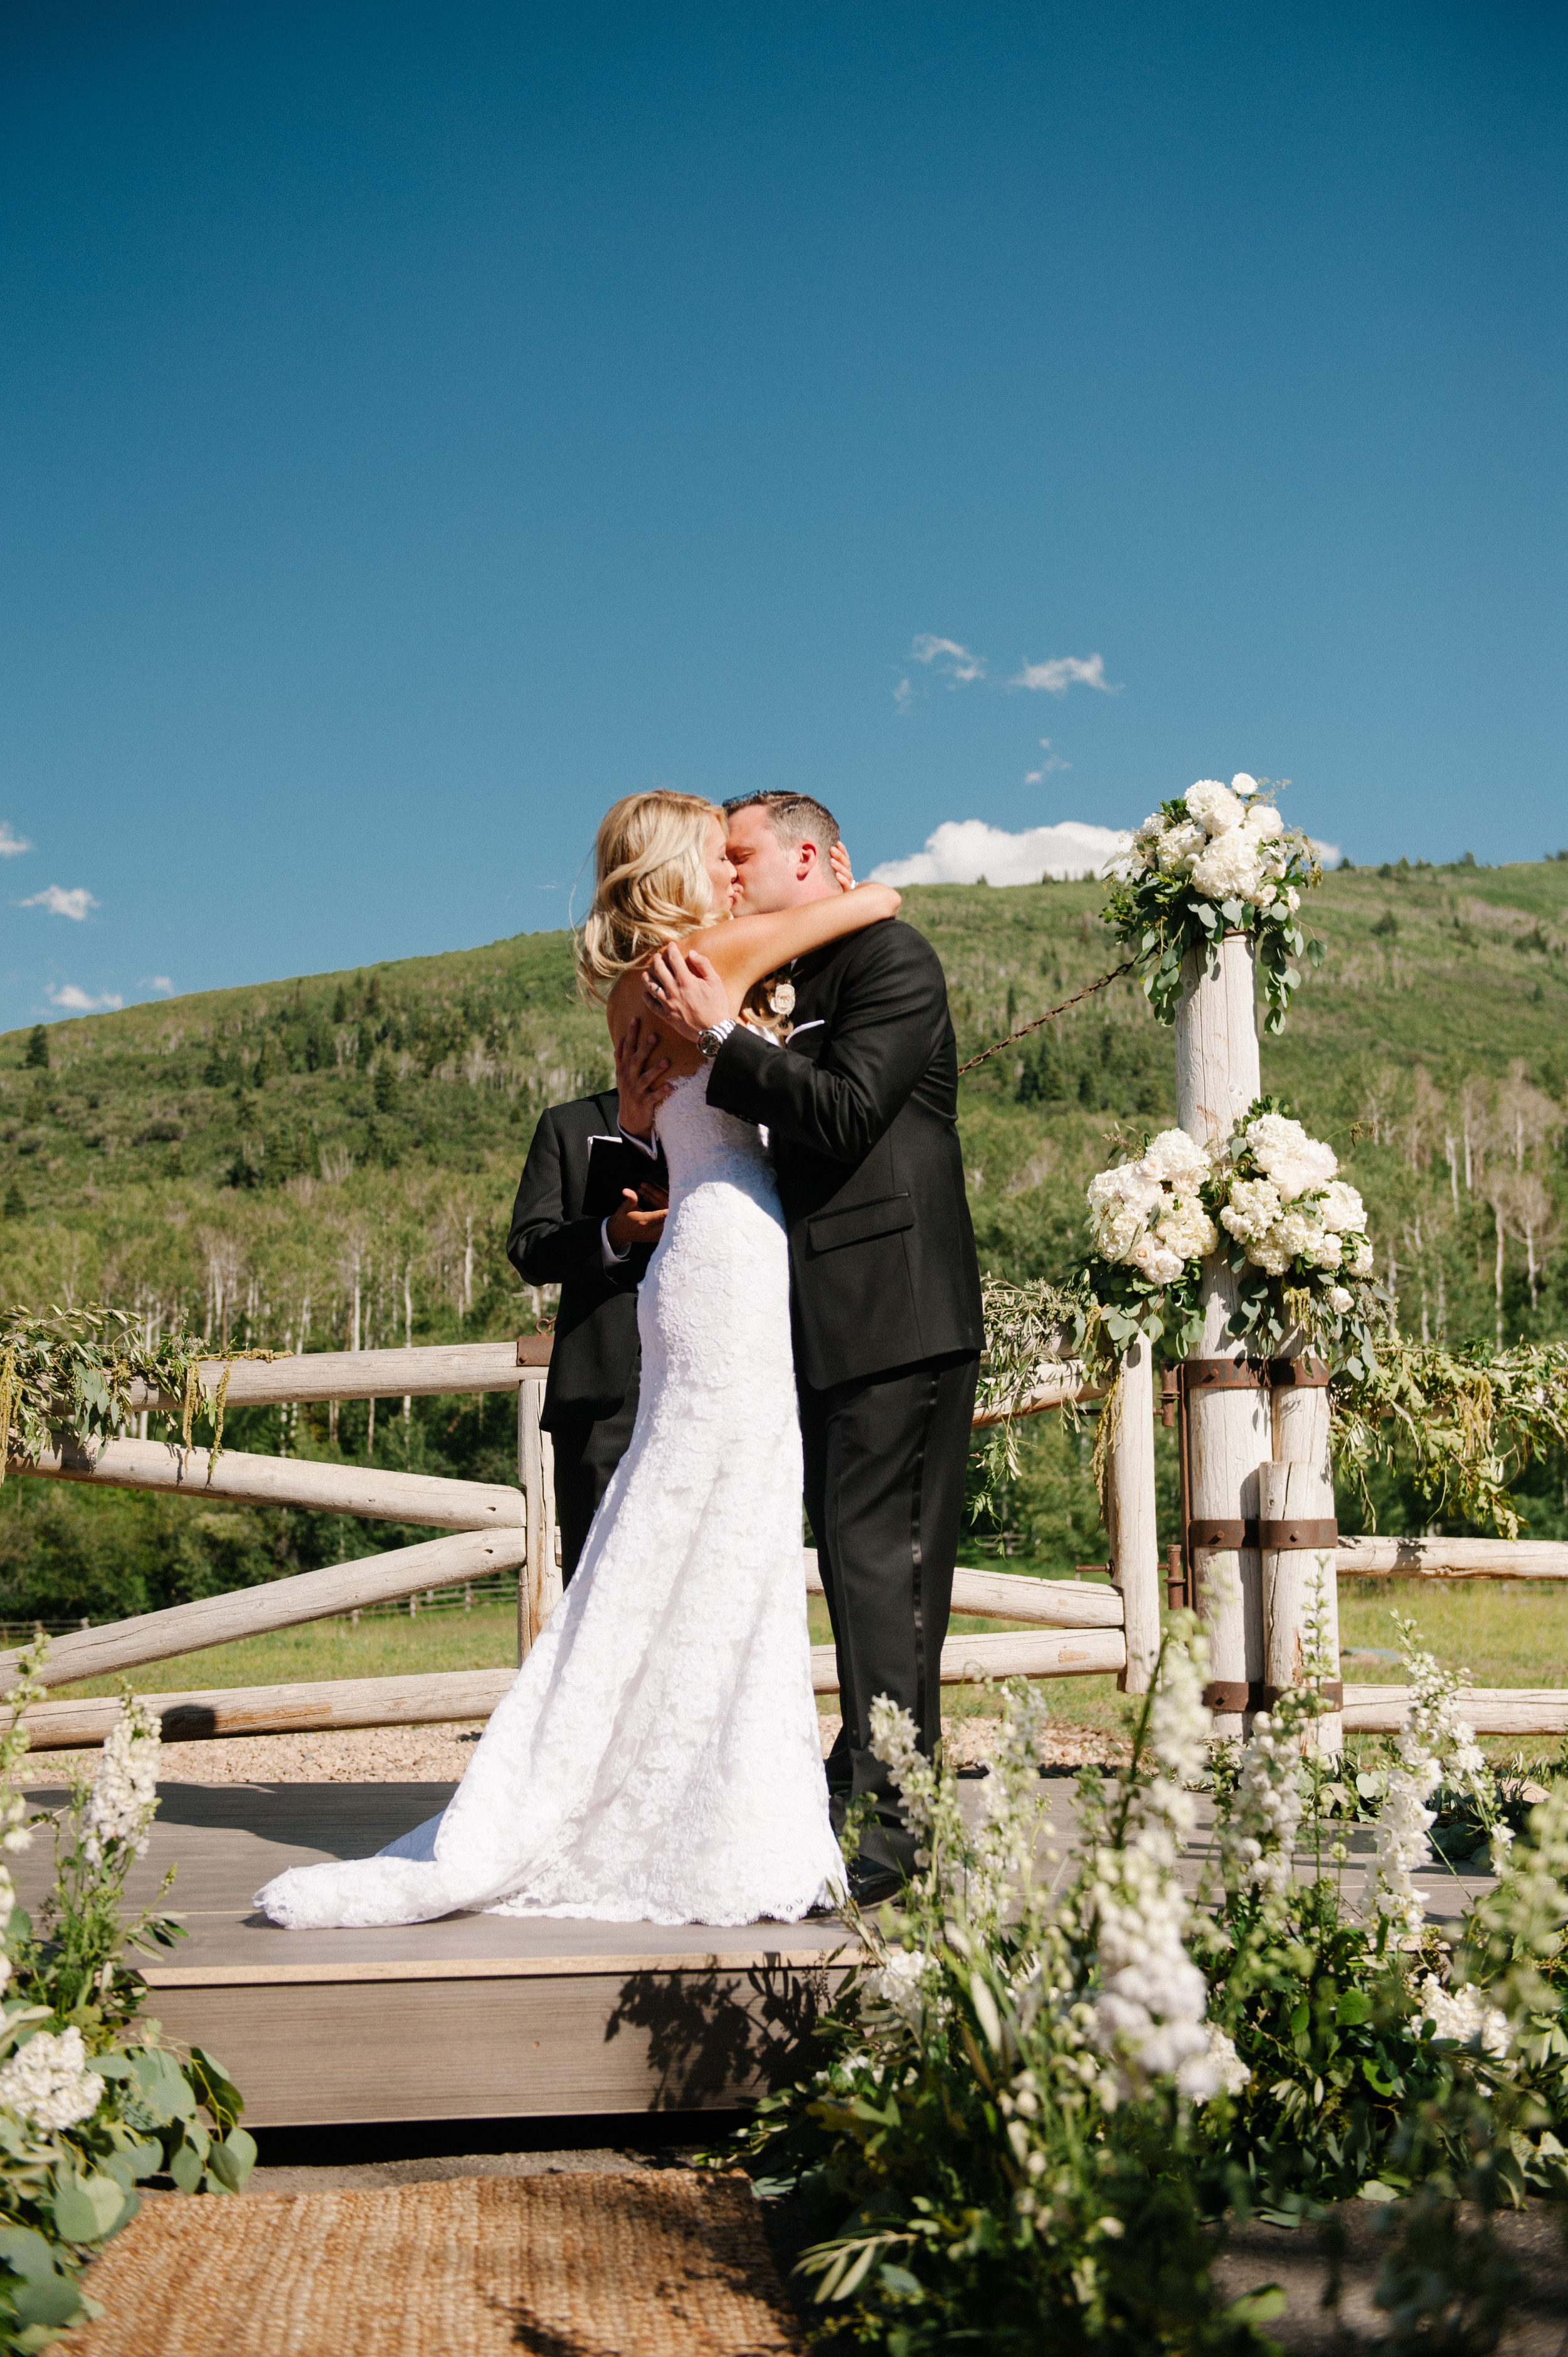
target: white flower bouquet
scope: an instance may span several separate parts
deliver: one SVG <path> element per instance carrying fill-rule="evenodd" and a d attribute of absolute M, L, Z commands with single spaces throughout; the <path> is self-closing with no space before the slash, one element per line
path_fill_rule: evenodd
<path fill-rule="evenodd" d="M 1251 1105 L 1218 1157 L 1176 1128 L 1149 1139 L 1141 1156 L 1099 1174 L 1087 1188 L 1091 1248 L 1086 1274 L 1105 1340 L 1119 1355 L 1137 1334 L 1168 1340 L 1174 1356 L 1186 1356 L 1201 1327 L 1200 1272 L 1203 1260 L 1222 1250 L 1240 1280 L 1240 1302 L 1230 1327 L 1237 1339 L 1275 1344 L 1299 1329 L 1359 1375 L 1380 1311 L 1371 1286 L 1373 1255 L 1360 1195 L 1337 1177 L 1337 1159 L 1328 1144 L 1312 1137 L 1276 1099 L 1263 1097 Z"/>
<path fill-rule="evenodd" d="M 1214 1183 L 1216 1166 L 1208 1152 L 1180 1129 L 1169 1129 L 1148 1140 L 1141 1156 L 1096 1175 L 1087 1189 L 1091 1243 L 1088 1276 L 1105 1338 L 1119 1355 L 1140 1332 L 1155 1341 L 1168 1335 L 1178 1355 L 1185 1355 L 1202 1318 L 1197 1283 L 1203 1260 L 1219 1247 L 1219 1234 L 1205 1200 Z"/>
<path fill-rule="evenodd" d="M 1105 916 L 1143 972 L 1144 992 L 1160 1021 L 1173 1022 L 1180 991 L 1182 963 L 1191 949 L 1210 955 L 1226 932 L 1239 931 L 1253 936 L 1265 985 L 1268 1030 L 1278 1032 L 1301 974 L 1298 960 L 1321 963 L 1324 945 L 1305 936 L 1299 918 L 1303 894 L 1321 881 L 1321 867 L 1305 834 L 1287 829 L 1253 777 L 1239 772 L 1229 787 L 1213 779 L 1197 781 L 1184 796 L 1166 801 L 1136 830 L 1130 851 L 1116 864 Z"/>

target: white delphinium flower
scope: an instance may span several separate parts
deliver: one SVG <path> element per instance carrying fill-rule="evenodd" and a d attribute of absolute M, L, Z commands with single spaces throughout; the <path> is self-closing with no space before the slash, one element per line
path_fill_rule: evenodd
<path fill-rule="evenodd" d="M 1209 2024 L 1208 2051 L 1205 2060 L 1208 2072 L 1216 2075 L 1226 2093 L 1236 2095 L 1249 2083 L 1252 2075 L 1249 2068 L 1241 2061 L 1231 2038 L 1216 2025 Z M 1203 2095 L 1197 2100 L 1207 2100 Z"/>
<path fill-rule="evenodd" d="M 1507 2055 L 1512 2039 L 1507 2013 L 1488 2002 L 1485 1993 L 1469 1983 L 1453 1990 L 1445 1989 L 1436 1976 L 1429 1973 L 1421 1985 L 1422 2011 L 1417 2019 L 1432 2022 L 1435 2036 L 1465 2045 L 1477 2045 L 1484 2054 L 1501 2061 Z"/>
<path fill-rule="evenodd" d="M 1417 1646 L 1415 1623 L 1395 1615 L 1411 1678 L 1411 1699 L 1395 1741 L 1401 1765 L 1390 1771 L 1387 1791 L 1376 1825 L 1376 1854 L 1368 1878 L 1368 1899 L 1383 1914 L 1402 1919 L 1410 1932 L 1418 1931 L 1423 1918 L 1423 1895 L 1414 1889 L 1412 1876 L 1433 1859 L 1427 1835 L 1436 1817 L 1423 1804 L 1443 1782 L 1466 1787 L 1485 1800 L 1486 1761 L 1458 1706 L 1464 1674 L 1446 1672 L 1430 1652 Z"/>
<path fill-rule="evenodd" d="M 59 2131 L 77 2126 L 95 2113 L 104 2091 L 104 2080 L 89 2070 L 81 2029 L 73 2025 L 59 2034 L 38 2030 L 0 2067 L 0 2104 L 42 2129 Z"/>
<path fill-rule="evenodd" d="M 1284 1200 L 1326 1185 L 1335 1178 L 1337 1169 L 1337 1157 L 1326 1142 L 1311 1138 L 1298 1121 L 1272 1112 L 1251 1120 L 1241 1132 L 1241 1142 Z"/>
<path fill-rule="evenodd" d="M 1174 2077 L 1182 2093 L 1201 2101 L 1226 2083 L 1211 2052 L 1205 1976 L 1187 1954 L 1183 1939 L 1189 1908 L 1176 1871 L 1197 1813 L 1188 1785 L 1203 1770 L 1212 1719 L 1202 1701 L 1202 1641 L 1193 1646 L 1167 1643 L 1149 1710 L 1148 1737 L 1156 1773 L 1131 1800 L 1122 1846 L 1097 1845 L 1087 1869 L 1085 1900 L 1094 1924 L 1101 1991 L 1095 2008 L 1095 2042 L 1116 2067 L 1121 2092 L 1137 2093 L 1155 2077 Z"/>
<path fill-rule="evenodd" d="M 0 1808 L 0 1850 L 9 1855 L 24 1852 L 31 1846 L 32 1832 L 27 1821 L 27 1804 L 21 1794 L 10 1792 Z"/>
<path fill-rule="evenodd" d="M 123 1702 L 121 1715 L 105 1741 L 85 1815 L 82 1848 L 94 1866 L 102 1864 L 111 1845 L 129 1845 L 138 1857 L 147 1849 L 150 1824 L 157 1806 L 156 1784 L 161 1747 L 160 1725 L 143 1698 L 132 1695 Z"/>
<path fill-rule="evenodd" d="M 935 1958 L 918 1952 L 894 1946 L 886 1951 L 881 1963 L 867 1974 L 860 1987 L 861 2012 L 874 2016 L 880 2011 L 890 2012 L 918 2035 L 928 2023 L 940 2021 L 950 2009 L 950 2004 L 940 1992 L 940 1968 Z"/>
<path fill-rule="evenodd" d="M 1471 1788 L 1480 1797 L 1489 1797 L 1485 1755 L 1476 1742 L 1474 1730 L 1463 1715 L 1462 1697 L 1470 1673 L 1447 1671 L 1428 1650 L 1417 1646 L 1418 1629 L 1410 1618 L 1395 1615 L 1395 1623 L 1402 1638 L 1403 1657 L 1411 1677 L 1412 1698 L 1397 1742 L 1402 1756 L 1409 1761 L 1435 1760 L 1444 1783 Z"/>
<path fill-rule="evenodd" d="M 1216 902 L 1255 899 L 1264 883 L 1258 859 L 1256 839 L 1247 829 L 1238 826 L 1214 837 L 1193 865 L 1192 885 L 1203 897 Z"/>
<path fill-rule="evenodd" d="M 1300 1752 L 1287 1730 L 1283 1736 L 1268 1713 L 1259 1713 L 1245 1749 L 1236 1791 L 1220 1829 L 1220 1852 L 1226 1888 L 1233 1893 L 1247 1885 L 1273 1897 L 1283 1896 L 1292 1879 L 1292 1856 L 1305 1800 L 1305 1772 Z"/>
<path fill-rule="evenodd" d="M 1197 781 L 1188 789 L 1184 799 L 1188 815 L 1201 823 L 1208 836 L 1215 837 L 1240 827 L 1245 816 L 1245 805 L 1240 797 L 1219 780 L 1206 780 Z"/>

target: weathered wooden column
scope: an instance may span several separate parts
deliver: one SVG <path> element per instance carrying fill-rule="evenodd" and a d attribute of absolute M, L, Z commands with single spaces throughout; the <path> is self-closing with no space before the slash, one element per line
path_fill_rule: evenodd
<path fill-rule="evenodd" d="M 540 1423 L 547 1368 L 527 1369 L 519 1386 L 519 1480 L 525 1496 L 526 1561 L 519 1577 L 518 1651 L 521 1664 L 561 1598 L 562 1583 L 557 1554 L 552 1440 Z"/>
<path fill-rule="evenodd" d="M 1265 1634 L 1265 1683 L 1277 1689 L 1304 1683 L 1306 1666 L 1306 1620 L 1313 1608 L 1315 1586 L 1320 1591 L 1323 1647 L 1327 1658 L 1326 1695 L 1342 1701 L 1339 1683 L 1336 1503 L 1331 1468 L 1327 1368 L 1304 1352 L 1299 1338 L 1293 1338 L 1283 1359 L 1273 1365 L 1273 1465 L 1260 1476 Z M 1314 1722 L 1308 1747 L 1326 1757 L 1338 1757 L 1344 1749 L 1343 1717 L 1337 1709 Z M 1284 1543 L 1271 1549 L 1271 1536 Z"/>
<path fill-rule="evenodd" d="M 1260 1375 L 1248 1368 L 1244 1350 L 1225 1330 L 1238 1300 L 1235 1278 L 1218 1254 L 1205 1265 L 1203 1335 L 1187 1371 L 1190 1491 L 1188 1544 L 1197 1607 L 1212 1623 L 1210 1705 L 1216 1736 L 1240 1737 L 1247 1730 L 1249 1689 L 1264 1676 L 1262 1568 L 1255 1534 L 1259 1507 L 1259 1469 L 1273 1455 L 1269 1395 Z M 1196 952 L 1186 963 L 1176 1020 L 1177 1120 L 1187 1134 L 1213 1149 L 1223 1144 L 1261 1089 L 1252 945 L 1243 934 L 1230 934 L 1219 943 L 1212 973 Z M 1217 1582 L 1233 1591 L 1216 1609 L 1212 1591 Z"/>
<path fill-rule="evenodd" d="M 1159 1655 L 1161 1583 L 1156 1520 L 1152 1348 L 1141 1338 L 1127 1350 L 1114 1402 L 1116 1427 L 1107 1459 L 1105 1509 L 1112 1580 L 1122 1597 L 1127 1662 L 1117 1681 L 1122 1692 L 1144 1693 L 1151 1684 Z"/>

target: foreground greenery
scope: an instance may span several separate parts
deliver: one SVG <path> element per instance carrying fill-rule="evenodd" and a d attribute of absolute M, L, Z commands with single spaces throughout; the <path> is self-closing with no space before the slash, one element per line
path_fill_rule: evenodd
<path fill-rule="evenodd" d="M 1352 2195 L 1400 2206 L 1380 2301 L 1394 2311 L 1400 2347 L 1493 2348 L 1508 2290 L 1487 2221 L 1529 2192 L 1568 2201 L 1567 1781 L 1534 1808 L 1487 1774 L 1462 1720 L 1463 1696 L 1423 1651 L 1409 1652 L 1413 1706 L 1388 1765 L 1349 1785 L 1299 1748 L 1321 1706 L 1315 1684 L 1259 1721 L 1245 1752 L 1210 1746 L 1199 1694 L 1207 1665 L 1203 1635 L 1180 1615 L 1168 1631 L 1155 1691 L 1138 1710 L 1125 1773 L 1079 1775 L 1078 1867 L 1060 1893 L 1036 1880 L 1038 1702 L 1023 1686 L 1008 1691 L 1003 1748 L 970 1825 L 952 1779 L 919 1759 L 909 1723 L 882 1706 L 875 1737 L 924 1843 L 918 1874 L 898 1905 L 854 1921 L 867 1952 L 826 2018 L 822 2069 L 763 2106 L 740 2145 L 761 2191 L 804 2204 L 818 2235 L 800 2264 L 821 2314 L 820 2343 L 909 2357 L 974 2344 L 1007 2351 L 1264 2352 L 1284 2297 L 1268 2287 L 1225 2305 L 1214 2289 L 1212 2224 L 1230 2215 L 1299 2223 Z M 1450 1956 L 1423 1921 L 1412 1883 L 1434 1828 L 1445 1851 L 1488 1849 L 1499 1877 Z M 1219 1866 L 1197 1910 L 1183 1898 L 1178 1871 L 1201 1783 L 1215 1795 Z M 1375 1853 L 1365 1889 L 1342 1887 L 1346 1815 L 1371 1821 Z"/>
<path fill-rule="evenodd" d="M 132 1959 L 135 1951 L 169 1947 L 184 1932 L 159 1910 L 126 1917 L 124 1889 L 156 1808 L 157 1725 L 131 1699 L 104 1747 L 91 1787 L 79 1786 L 58 1818 L 29 1813 L 16 1786 L 27 1751 L 26 1735 L 13 1729 L 0 1738 L 0 1819 L 5 1851 L 16 1853 L 41 1834 L 56 1843 L 55 1885 L 36 1924 L 16 1900 L 8 1871 L 0 1866 L 0 1959 L 6 1993 L 0 2007 L 0 2348 L 31 2353 L 55 2341 L 59 2331 L 100 2311 L 81 2291 L 80 2273 L 97 2250 L 137 2213 L 139 2183 L 159 2177 L 184 2193 L 239 2191 L 255 2161 L 255 2144 L 240 2125 L 242 2099 L 211 2056 L 166 2042 L 156 2022 L 140 2018 L 147 1988 Z M 45 1691 L 35 1675 L 42 1649 L 25 1654 L 11 1696 L 18 1712 Z"/>

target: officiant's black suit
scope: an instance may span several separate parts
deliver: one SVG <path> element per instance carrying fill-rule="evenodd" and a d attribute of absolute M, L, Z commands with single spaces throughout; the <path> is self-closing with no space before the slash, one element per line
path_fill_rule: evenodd
<path fill-rule="evenodd" d="M 612 1091 L 546 1109 L 538 1125 L 517 1193 L 507 1249 L 509 1258 L 527 1283 L 562 1287 L 541 1422 L 552 1433 L 564 1582 L 572 1577 L 596 1507 L 630 1439 L 638 1403 L 639 1363 L 636 1295 L 652 1247 L 635 1248 L 625 1260 L 607 1269 L 601 1247 L 601 1216 L 583 1212 L 592 1137 L 618 1137 L 618 1094 Z M 648 1182 L 667 1189 L 668 1174 L 661 1156 L 648 1164 Z"/>
<path fill-rule="evenodd" d="M 739 1028 L 714 1059 L 707 1092 L 709 1105 L 768 1126 L 789 1235 L 797 1374 L 804 1446 L 806 1500 L 834 1631 L 844 1726 L 827 1770 L 835 1799 L 875 1794 L 876 1821 L 861 1845 L 867 1859 L 908 1867 L 914 1852 L 885 1770 L 869 1751 L 869 1706 L 882 1694 L 911 1712 L 928 1754 L 940 1736 L 940 1657 L 950 1613 L 983 1324 L 979 1275 L 956 1125 L 957 1057 L 941 965 L 922 935 L 898 921 L 875 926 L 798 963 L 792 1034 L 783 1051 Z"/>

